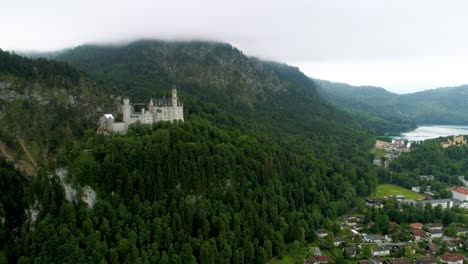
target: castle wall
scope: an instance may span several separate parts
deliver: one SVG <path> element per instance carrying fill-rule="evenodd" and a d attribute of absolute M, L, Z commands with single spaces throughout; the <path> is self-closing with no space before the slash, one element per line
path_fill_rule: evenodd
<path fill-rule="evenodd" d="M 143 122 L 141 123 L 146 124 L 150 124 L 154 122 L 153 115 L 152 113 L 148 112 L 147 111 L 143 117 Z"/>
<path fill-rule="evenodd" d="M 114 123 L 114 119 L 108 119 L 108 115 L 104 115 L 99 121 L 100 128 L 109 131 L 107 132 L 125 133 L 130 125 L 137 122 L 144 124 L 150 124 L 162 121 L 175 121 L 180 120 L 184 121 L 183 111 L 183 107 L 177 96 L 177 92 L 174 88 L 172 91 L 172 100 L 168 103 L 163 101 L 161 102 L 158 98 L 158 106 L 153 105 L 153 98 L 148 105 L 148 112 L 143 108 L 141 112 L 134 112 L 133 108 L 128 98 L 124 98 L 122 107 L 123 115 L 123 122 Z"/>
<path fill-rule="evenodd" d="M 119 123 L 113 123 L 113 132 L 120 133 L 125 133 L 127 130 L 127 124 L 122 122 L 117 122 Z"/>

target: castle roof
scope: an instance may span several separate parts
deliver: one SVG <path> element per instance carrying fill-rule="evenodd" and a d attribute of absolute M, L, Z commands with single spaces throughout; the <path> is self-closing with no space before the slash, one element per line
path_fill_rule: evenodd
<path fill-rule="evenodd" d="M 173 106 L 172 103 L 172 98 L 168 97 L 170 98 L 152 98 L 153 105 L 157 107 L 168 107 Z M 177 98 L 177 106 L 182 106 L 182 102 Z"/>

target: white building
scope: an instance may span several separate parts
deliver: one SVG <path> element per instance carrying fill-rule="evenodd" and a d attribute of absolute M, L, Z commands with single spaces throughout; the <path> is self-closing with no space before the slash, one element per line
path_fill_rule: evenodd
<path fill-rule="evenodd" d="M 453 187 L 447 188 L 452 192 L 453 198 L 453 199 L 461 202 L 468 201 L 468 189 L 464 187 L 455 186 Z"/>
<path fill-rule="evenodd" d="M 372 256 L 385 256 L 390 255 L 390 249 L 387 247 L 383 246 L 379 246 L 379 247 L 372 249 Z"/>
<path fill-rule="evenodd" d="M 444 237 L 443 236 L 443 231 L 441 230 L 431 230 L 427 232 L 429 233 L 428 234 L 431 239 L 438 238 Z"/>
<path fill-rule="evenodd" d="M 432 207 L 436 207 L 440 205 L 442 209 L 451 208 L 454 206 L 453 201 L 450 199 L 436 199 L 434 200 L 427 200 L 417 201 L 421 204 L 426 204 L 428 203 L 432 205 Z"/>
<path fill-rule="evenodd" d="M 100 129 L 101 131 L 125 133 L 130 125 L 138 122 L 142 124 L 150 124 L 162 121 L 177 121 L 179 120 L 184 121 L 183 110 L 183 104 L 177 96 L 177 92 L 174 86 L 172 90 L 172 94 L 171 98 L 151 98 L 148 104 L 131 104 L 129 98 L 124 98 L 122 107 L 123 117 L 123 122 L 115 122 L 114 116 L 111 114 L 105 114 L 100 119 Z M 135 106 L 144 106 L 138 111 L 135 110 Z"/>

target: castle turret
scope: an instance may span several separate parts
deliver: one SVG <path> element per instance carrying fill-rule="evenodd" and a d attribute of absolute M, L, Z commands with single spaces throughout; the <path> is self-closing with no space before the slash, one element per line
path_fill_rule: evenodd
<path fill-rule="evenodd" d="M 174 84 L 172 91 L 172 105 L 173 107 L 177 107 L 177 91 L 175 86 Z"/>
<path fill-rule="evenodd" d="M 152 113 L 154 113 L 154 105 L 153 100 L 152 98 L 148 104 L 148 111 Z"/>
<path fill-rule="evenodd" d="M 123 104 L 122 108 L 123 114 L 123 122 L 128 124 L 130 123 L 131 109 L 130 101 L 128 97 L 125 97 L 123 100 Z"/>

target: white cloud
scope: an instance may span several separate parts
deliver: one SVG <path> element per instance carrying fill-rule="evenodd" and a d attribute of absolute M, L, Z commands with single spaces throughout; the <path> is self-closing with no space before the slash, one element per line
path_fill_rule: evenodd
<path fill-rule="evenodd" d="M 321 62 L 299 61 L 291 61 L 290 64 L 296 65 L 306 74 L 315 78 L 327 80 L 332 80 L 336 82 L 344 82 L 353 85 L 369 85 L 383 87 L 391 91 L 398 93 L 407 93 L 436 88 L 441 87 L 450 87 L 462 85 L 467 83 L 466 69 L 468 68 L 468 56 L 452 57 L 446 57 L 438 56 L 436 57 L 417 57 L 373 60 L 329 61 Z"/>
<path fill-rule="evenodd" d="M 304 71 L 314 77 L 326 76 L 331 80 L 379 85 L 395 90 L 406 91 L 468 82 L 462 77 L 458 66 L 466 66 L 456 58 L 468 56 L 468 37 L 464 28 L 468 23 L 466 13 L 468 2 L 460 0 L 441 1 L 435 0 L 336 0 L 252 1 L 242 0 L 234 1 L 202 0 L 198 1 L 180 0 L 171 1 L 91 0 L 74 1 L 52 0 L 47 1 L 21 0 L 13 1 L 1 0 L 0 19 L 0 48 L 19 50 L 54 50 L 92 42 L 103 43 L 143 38 L 178 39 L 208 39 L 232 43 L 247 54 L 273 60 L 292 62 L 302 61 Z M 306 65 L 313 65 L 314 72 L 307 70 Z M 318 71 L 320 76 L 314 75 Z"/>

